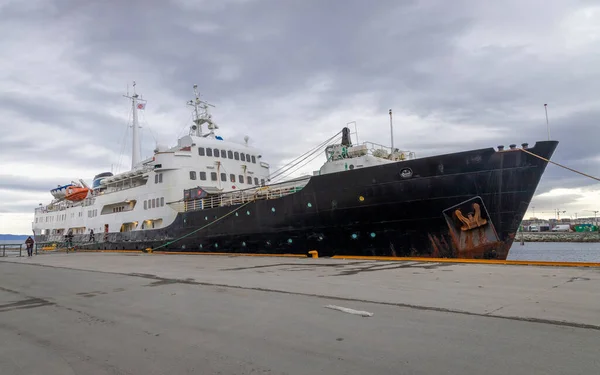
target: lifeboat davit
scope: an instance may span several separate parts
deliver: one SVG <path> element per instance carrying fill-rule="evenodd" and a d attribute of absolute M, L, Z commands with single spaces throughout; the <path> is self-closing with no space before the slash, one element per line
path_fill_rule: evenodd
<path fill-rule="evenodd" d="M 70 201 L 80 201 L 85 199 L 88 195 L 90 191 L 90 189 L 85 187 L 75 186 L 68 186 L 66 190 L 65 199 L 69 200 Z"/>

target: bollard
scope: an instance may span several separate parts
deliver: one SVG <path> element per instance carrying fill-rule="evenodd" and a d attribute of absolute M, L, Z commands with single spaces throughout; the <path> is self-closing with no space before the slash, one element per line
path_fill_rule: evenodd
<path fill-rule="evenodd" d="M 308 252 L 312 257 L 313 258 L 318 258 L 318 252 L 316 250 L 312 250 Z"/>

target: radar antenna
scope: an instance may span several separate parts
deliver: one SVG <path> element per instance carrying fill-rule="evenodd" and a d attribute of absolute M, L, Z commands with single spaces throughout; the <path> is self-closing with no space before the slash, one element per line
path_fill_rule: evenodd
<path fill-rule="evenodd" d="M 220 128 L 212 121 L 212 116 L 209 112 L 209 107 L 215 107 L 215 106 L 207 102 L 200 99 L 200 95 L 197 89 L 197 85 L 192 86 L 194 89 L 195 99 L 186 103 L 194 108 L 194 124 L 190 126 L 190 130 L 189 135 L 200 136 L 198 137 L 214 136 L 214 130 Z M 207 127 L 210 132 L 208 134 L 204 135 L 202 131 L 202 125 L 207 123 Z"/>

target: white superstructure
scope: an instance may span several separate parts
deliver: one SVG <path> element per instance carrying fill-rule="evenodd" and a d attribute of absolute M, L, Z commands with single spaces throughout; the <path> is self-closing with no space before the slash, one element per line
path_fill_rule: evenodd
<path fill-rule="evenodd" d="M 218 128 L 208 111 L 209 104 L 201 100 L 194 85 L 195 99 L 187 103 L 194 108 L 194 124 L 190 126 L 189 134 L 178 139 L 177 146 L 163 149 L 157 147 L 152 158 L 140 161 L 140 152 L 137 115 L 139 99 L 137 94 L 126 96 L 132 100 L 133 122 L 132 170 L 114 175 L 108 172 L 98 174 L 90 188 L 83 182 L 64 185 L 52 190 L 54 199 L 50 204 L 36 208 L 32 225 L 35 236 L 44 235 L 50 241 L 60 241 L 70 231 L 74 234 L 88 233 L 93 230 L 97 238 L 103 233 L 141 231 L 165 227 L 174 221 L 178 212 L 170 203 L 181 201 L 184 190 L 199 187 L 209 193 L 229 192 L 264 185 L 269 181 L 269 164 L 262 161 L 261 151 L 245 143 L 241 144 L 224 140 L 213 132 Z M 81 200 L 69 200 L 69 190 L 65 195 L 66 185 L 78 188 L 85 198 Z M 202 125 L 207 125 L 208 133 L 202 133 Z"/>

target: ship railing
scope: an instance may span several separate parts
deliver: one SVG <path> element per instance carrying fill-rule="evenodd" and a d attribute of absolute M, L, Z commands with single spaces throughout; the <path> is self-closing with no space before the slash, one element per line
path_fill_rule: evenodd
<path fill-rule="evenodd" d="M 410 151 L 406 150 L 401 150 L 397 148 L 392 148 L 388 146 L 383 145 L 368 141 L 362 143 L 367 149 L 369 153 L 373 155 L 373 156 L 387 158 L 394 153 L 397 155 L 402 155 L 404 156 L 399 158 L 402 160 L 408 160 L 417 158 L 415 152 Z"/>
<path fill-rule="evenodd" d="M 268 200 L 281 198 L 285 196 L 290 195 L 299 191 L 305 186 L 303 185 L 297 185 L 293 186 L 289 186 L 274 188 L 268 186 L 249 190 L 216 195 L 194 200 L 172 202 L 168 205 L 178 212 L 183 212 L 194 211 L 212 208 L 238 205 L 257 200 Z"/>
<path fill-rule="evenodd" d="M 35 214 L 42 213 L 47 213 L 63 211 L 67 209 L 72 207 L 93 205 L 95 202 L 95 198 L 91 198 L 93 199 L 88 204 L 84 204 L 83 201 L 77 202 L 73 202 L 64 200 L 59 202 L 52 203 L 46 206 L 42 206 L 35 208 Z"/>

